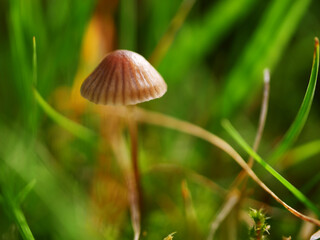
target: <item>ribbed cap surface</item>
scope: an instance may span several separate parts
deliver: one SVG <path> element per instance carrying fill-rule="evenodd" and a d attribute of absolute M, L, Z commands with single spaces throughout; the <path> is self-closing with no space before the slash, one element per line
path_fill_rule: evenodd
<path fill-rule="evenodd" d="M 138 54 L 127 50 L 117 50 L 107 55 L 93 72 L 84 81 L 81 87 L 81 95 L 85 98 L 97 104 L 114 105 L 132 105 L 161 97 L 167 90 L 167 86 L 162 77 L 145 58 Z"/>

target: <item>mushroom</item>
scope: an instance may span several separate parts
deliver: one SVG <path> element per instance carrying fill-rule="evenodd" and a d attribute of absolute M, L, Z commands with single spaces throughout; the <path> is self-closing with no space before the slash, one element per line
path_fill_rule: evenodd
<path fill-rule="evenodd" d="M 162 97 L 167 90 L 167 85 L 161 76 L 145 58 L 134 52 L 126 50 L 117 50 L 107 55 L 93 72 L 83 81 L 80 92 L 83 97 L 96 104 L 109 105 L 113 105 L 117 106 L 122 105 L 126 106 L 133 105 L 143 102 Z M 139 182 L 137 158 L 137 127 L 135 121 L 130 117 L 131 112 L 127 106 L 128 112 L 127 116 L 131 141 L 132 157 L 132 163 L 128 162 L 119 162 L 124 172 L 129 192 L 129 196 L 132 222 L 135 235 L 134 239 L 139 239 L 140 231 L 140 222 L 139 197 L 138 190 Z M 123 156 L 124 153 L 118 153 Z"/>
<path fill-rule="evenodd" d="M 144 57 L 134 52 L 126 50 L 116 50 L 105 57 L 95 70 L 91 73 L 83 83 L 81 87 L 81 95 L 88 100 L 97 104 L 110 105 L 134 105 L 143 102 L 162 97 L 167 90 L 167 86 L 160 74 L 152 66 Z"/>

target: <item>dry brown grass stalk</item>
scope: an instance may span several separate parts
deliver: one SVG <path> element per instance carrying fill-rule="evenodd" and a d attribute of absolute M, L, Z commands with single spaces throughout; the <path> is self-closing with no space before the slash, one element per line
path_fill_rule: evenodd
<path fill-rule="evenodd" d="M 144 110 L 140 108 L 136 108 L 133 115 L 136 121 L 142 122 L 146 123 L 160 126 L 172 129 L 194 136 L 204 140 L 221 149 L 236 161 L 247 173 L 255 182 L 278 202 L 294 215 L 302 220 L 311 222 L 320 227 L 320 221 L 314 218 L 307 216 L 303 214 L 291 207 L 283 201 L 270 189 L 264 184 L 252 170 L 240 155 L 226 142 L 222 139 L 206 130 L 198 126 L 191 123 L 168 116 L 164 114 Z M 124 117 L 125 117 L 124 112 L 118 109 L 117 114 Z"/>

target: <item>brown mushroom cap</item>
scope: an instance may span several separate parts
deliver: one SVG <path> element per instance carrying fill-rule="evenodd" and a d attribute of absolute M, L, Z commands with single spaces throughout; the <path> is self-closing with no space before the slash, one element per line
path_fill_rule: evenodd
<path fill-rule="evenodd" d="M 132 105 L 162 97 L 167 90 L 167 86 L 162 77 L 145 58 L 138 54 L 127 50 L 117 50 L 107 55 L 93 72 L 86 78 L 81 87 L 81 95 L 88 100 L 97 104 L 112 105 Z"/>

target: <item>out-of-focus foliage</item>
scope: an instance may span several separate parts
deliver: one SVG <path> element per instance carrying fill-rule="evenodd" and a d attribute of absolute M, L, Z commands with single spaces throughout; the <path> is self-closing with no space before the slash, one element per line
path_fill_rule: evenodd
<path fill-rule="evenodd" d="M 112 130 L 113 119 L 105 117 L 101 109 L 81 98 L 79 91 L 82 82 L 108 52 L 120 48 L 134 50 L 148 59 L 169 27 L 183 0 L 54 0 L 2 0 L 0 4 L 0 212 L 0 239 L 33 239 L 27 237 L 30 229 L 35 239 L 131 239 L 133 235 L 130 221 L 126 187 L 123 177 L 111 151 L 107 136 Z M 231 141 L 220 125 L 220 119 L 227 116 L 250 144 L 255 137 L 261 102 L 262 70 L 266 67 L 271 68 L 271 85 L 269 113 L 259 153 L 265 160 L 294 120 L 306 91 L 312 62 L 313 38 L 320 35 L 320 2 L 316 0 L 275 0 L 269 1 L 247 0 L 196 0 L 189 14 L 176 34 L 168 51 L 156 67 L 167 82 L 168 92 L 160 99 L 145 103 L 141 107 L 165 113 L 197 124 Z M 205 239 L 209 232 L 211 222 L 215 217 L 240 169 L 231 159 L 210 145 L 186 135 L 152 126 L 139 125 L 139 162 L 143 192 L 142 225 L 142 239 L 162 239 L 174 232 L 173 239 Z M 277 171 L 315 203 L 320 203 L 319 175 L 320 95 L 316 88 L 313 104 L 304 128 L 292 149 L 280 160 Z M 272 218 L 268 221 L 272 227 L 271 239 L 280 239 L 283 235 L 302 237 L 312 233 L 305 232 L 301 222 L 282 208 L 255 184 L 249 181 L 247 198 L 222 222 L 217 234 L 216 239 L 248 239 L 247 212 L 250 207 L 260 208 L 262 204 Z M 37 106 L 33 93 L 33 35 L 37 42 L 37 79 L 36 87 L 41 95 L 55 110 L 71 120 L 92 129 L 98 137 L 85 142 L 64 129 Z M 301 211 L 305 210 L 286 189 L 279 188 L 279 183 L 257 166 L 258 174 L 284 201 Z M 35 185 L 24 194 L 30 183 Z M 24 201 L 16 201 L 23 194 Z"/>

